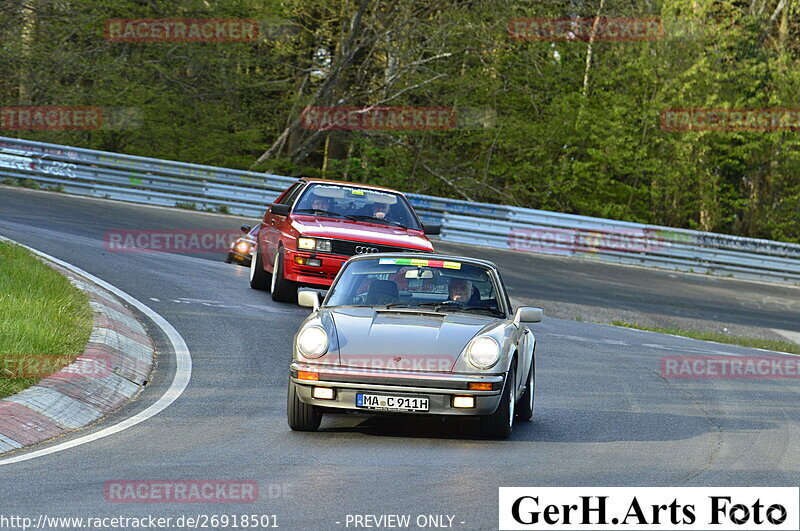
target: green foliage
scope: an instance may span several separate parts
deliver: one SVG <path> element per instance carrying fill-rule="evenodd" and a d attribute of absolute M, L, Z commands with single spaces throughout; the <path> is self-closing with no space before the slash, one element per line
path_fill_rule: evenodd
<path fill-rule="evenodd" d="M 43 375 L 38 367 L 51 367 L 53 372 L 70 363 L 83 351 L 90 336 L 92 325 L 92 311 L 85 294 L 77 289 L 63 276 L 37 259 L 25 249 L 0 241 L 0 331 L 0 387 L 0 398 L 13 394 L 33 384 Z"/>
<path fill-rule="evenodd" d="M 671 131 L 661 127 L 661 111 L 671 108 L 800 108 L 800 4 L 791 1 L 781 12 L 779 0 L 761 2 L 674 0 L 606 0 L 600 17 L 659 17 L 664 35 L 653 41 L 522 41 L 509 38 L 508 21 L 516 17 L 595 17 L 600 2 L 513 2 L 509 0 L 366 2 L 305 0 L 166 1 L 95 0 L 66 4 L 58 0 L 9 0 L 0 7 L 0 93 L 5 101 L 28 105 L 84 105 L 133 108 L 141 112 L 141 124 L 120 130 L 14 132 L 27 138 L 141 155 L 289 175 L 309 175 L 394 186 L 406 191 L 798 242 L 800 238 L 800 141 L 797 131 Z M 287 34 L 263 36 L 255 42 L 160 43 L 110 42 L 103 38 L 103 20 L 113 18 L 250 18 L 294 25 Z M 309 131 L 291 126 L 306 105 L 454 107 L 463 118 L 489 109 L 489 119 L 466 121 L 453 130 L 359 131 Z M 267 160 L 255 162 L 279 139 Z M 34 16 L 26 15 L 25 6 L 34 6 Z"/>

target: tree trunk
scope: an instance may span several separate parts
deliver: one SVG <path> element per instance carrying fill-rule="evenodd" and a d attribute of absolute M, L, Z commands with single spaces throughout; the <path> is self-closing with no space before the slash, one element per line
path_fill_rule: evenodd
<path fill-rule="evenodd" d="M 22 25 L 20 34 L 21 42 L 21 53 L 22 57 L 20 63 L 18 96 L 20 105 L 29 105 L 31 102 L 32 91 L 30 85 L 30 73 L 28 69 L 30 66 L 32 49 L 33 35 L 35 24 L 35 0 L 30 0 L 27 5 L 23 5 L 21 9 L 22 21 Z"/>

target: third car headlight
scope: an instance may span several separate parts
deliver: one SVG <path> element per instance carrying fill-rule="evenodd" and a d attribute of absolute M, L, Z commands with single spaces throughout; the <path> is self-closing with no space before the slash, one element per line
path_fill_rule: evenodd
<path fill-rule="evenodd" d="M 300 332 L 297 339 L 297 346 L 301 354 L 307 358 L 319 358 L 327 352 L 328 348 L 328 336 L 324 329 L 318 326 L 309 326 Z"/>
<path fill-rule="evenodd" d="M 470 363 L 477 368 L 482 369 L 487 369 L 496 364 L 499 359 L 500 353 L 500 347 L 496 340 L 491 337 L 486 336 L 483 336 L 472 339 L 466 349 L 467 358 Z"/>

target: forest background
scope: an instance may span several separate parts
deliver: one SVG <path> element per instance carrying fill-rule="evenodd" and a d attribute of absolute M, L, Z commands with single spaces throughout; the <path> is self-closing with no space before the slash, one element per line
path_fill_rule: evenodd
<path fill-rule="evenodd" d="M 306 175 L 385 185 L 409 192 L 795 242 L 800 242 L 800 129 L 782 126 L 768 130 L 677 130 L 664 126 L 662 115 L 667 109 L 800 109 L 800 0 L 553 0 L 531 1 L 487 0 L 184 0 L 1 0 L 0 5 L 0 106 L 89 106 L 132 110 L 134 118 L 122 126 L 92 130 L 0 130 L 3 135 L 152 157 L 288 175 Z M 107 37 L 108 19 L 245 19 L 259 21 L 258 38 L 241 42 L 119 42 Z M 305 128 L 301 112 L 308 107 L 362 107 L 451 108 L 457 117 L 452 129 L 330 130 Z M 644 40 L 604 39 L 596 33 L 586 38 L 530 40 L 531 34 L 514 33 L 514 19 L 577 18 L 600 22 L 612 18 L 658 20 L 658 37 Z"/>

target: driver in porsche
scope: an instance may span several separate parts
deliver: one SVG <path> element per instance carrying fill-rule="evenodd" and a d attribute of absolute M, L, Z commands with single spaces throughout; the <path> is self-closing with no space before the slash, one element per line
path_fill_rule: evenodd
<path fill-rule="evenodd" d="M 461 302 L 465 304 L 470 300 L 472 293 L 472 283 L 470 280 L 459 278 L 452 278 L 449 283 L 448 292 L 448 300 Z"/>

